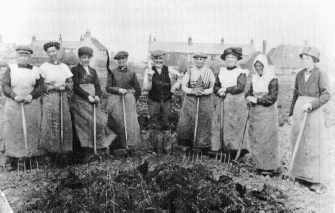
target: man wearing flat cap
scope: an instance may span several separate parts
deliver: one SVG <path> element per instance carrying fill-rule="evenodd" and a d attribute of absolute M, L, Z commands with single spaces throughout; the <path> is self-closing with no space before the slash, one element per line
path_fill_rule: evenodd
<path fill-rule="evenodd" d="M 96 117 L 96 146 L 99 151 L 108 148 L 116 136 L 106 125 L 103 118 L 103 115 L 100 109 L 99 104 L 102 93 L 99 79 L 96 70 L 90 67 L 89 65 L 93 52 L 92 48 L 85 46 L 78 49 L 79 64 L 71 69 L 73 76 L 73 86 L 74 94 L 70 104 L 70 109 L 72 117 L 72 122 L 74 133 L 73 148 L 76 159 L 83 162 L 87 162 L 93 153 L 94 143 L 93 145 L 94 138 L 92 126 L 94 126 L 93 115 L 95 109 Z M 94 104 L 96 108 L 92 108 Z"/>
<path fill-rule="evenodd" d="M 4 151 L 5 155 L 13 159 L 17 159 L 23 157 L 36 157 L 41 155 L 45 152 L 39 149 L 41 113 L 41 103 L 39 99 L 44 91 L 44 80 L 41 76 L 40 68 L 27 64 L 33 52 L 29 46 L 19 46 L 16 50 L 18 64 L 10 64 L 4 75 L 2 82 L 2 88 L 3 92 L 7 98 L 4 107 L 4 124 L 3 135 L 4 137 L 2 146 L 0 143 L 0 151 Z M 27 147 L 25 143 L 22 123 L 23 115 L 22 111 L 24 112 L 26 123 L 27 137 Z"/>
<path fill-rule="evenodd" d="M 151 53 L 151 58 L 154 62 L 154 66 L 148 68 L 145 72 L 144 76 L 143 89 L 148 92 L 148 106 L 150 118 L 149 123 L 149 127 L 151 130 L 149 134 L 149 144 L 154 151 L 158 152 L 169 153 L 171 146 L 171 136 L 170 117 L 172 106 L 172 96 L 176 90 L 181 87 L 182 79 L 183 75 L 176 70 L 163 64 L 163 60 L 166 53 L 161 50 L 156 50 Z M 175 81 L 174 85 L 171 83 Z M 157 136 L 157 139 L 153 138 Z"/>
<path fill-rule="evenodd" d="M 107 62 L 108 73 L 107 78 L 106 91 L 111 94 L 108 101 L 108 118 L 107 125 L 116 133 L 117 137 L 111 146 L 111 153 L 115 150 L 128 148 L 130 156 L 132 152 L 140 143 L 140 130 L 138 120 L 137 121 L 136 103 L 141 93 L 141 87 L 135 72 L 127 67 L 128 53 L 124 51 L 119 51 L 114 58 L 118 62 L 118 67 L 112 70 L 108 69 L 109 58 Z"/>

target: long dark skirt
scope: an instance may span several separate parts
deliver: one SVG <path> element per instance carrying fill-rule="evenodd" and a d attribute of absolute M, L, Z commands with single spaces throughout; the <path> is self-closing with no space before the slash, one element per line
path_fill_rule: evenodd
<path fill-rule="evenodd" d="M 74 94 L 72 99 L 70 103 L 70 107 L 72 116 L 72 120 L 76 134 L 81 146 L 82 147 L 94 148 L 94 106 L 88 100 L 84 99 L 79 96 Z M 96 112 L 96 133 L 97 149 L 105 148 L 109 146 L 116 137 L 116 135 L 107 126 L 103 119 L 103 115 L 98 104 L 95 108 Z"/>
<path fill-rule="evenodd" d="M 126 119 L 127 133 L 125 129 L 124 117 L 123 106 L 122 95 L 112 94 L 110 95 L 108 103 L 108 118 L 107 125 L 117 136 L 116 140 L 112 144 L 112 149 L 123 149 L 127 147 L 133 148 L 139 145 L 141 140 L 140 135 L 140 129 L 139 124 L 137 118 L 136 105 L 136 101 L 134 95 L 128 92 L 124 97 L 125 101 L 125 111 Z M 127 134 L 127 143 L 126 140 L 126 134 Z"/>
<path fill-rule="evenodd" d="M 72 125 L 67 95 L 64 91 L 63 96 L 63 142 L 61 139 L 61 123 L 60 92 L 54 92 L 44 95 L 42 101 L 42 132 L 41 147 L 45 149 L 48 152 L 59 153 L 63 153 L 67 152 L 72 151 L 72 138 L 73 140 Z"/>

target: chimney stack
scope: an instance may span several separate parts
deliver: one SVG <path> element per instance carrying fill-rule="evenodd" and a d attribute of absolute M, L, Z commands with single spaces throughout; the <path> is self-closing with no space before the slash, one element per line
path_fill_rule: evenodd
<path fill-rule="evenodd" d="M 304 42 L 304 46 L 308 46 L 309 44 L 308 45 L 308 40 L 305 40 Z"/>
<path fill-rule="evenodd" d="M 36 36 L 34 34 L 32 37 L 32 44 L 35 40 L 36 42 Z"/>
<path fill-rule="evenodd" d="M 267 43 L 266 40 L 263 40 L 263 54 L 266 54 L 266 50 L 267 46 L 266 48 Z"/>
<path fill-rule="evenodd" d="M 83 41 L 84 40 L 82 34 L 80 37 L 80 41 Z"/>
<path fill-rule="evenodd" d="M 192 45 L 193 43 L 192 42 L 192 38 L 191 35 L 188 39 L 188 45 Z"/>
<path fill-rule="evenodd" d="M 62 42 L 62 37 L 60 33 L 59 40 L 61 44 Z"/>
<path fill-rule="evenodd" d="M 252 37 L 251 41 L 251 45 L 254 45 L 254 39 Z"/>
<path fill-rule="evenodd" d="M 90 38 L 91 37 L 91 33 L 89 29 L 87 29 L 85 36 L 85 38 Z"/>
<path fill-rule="evenodd" d="M 156 38 L 154 37 L 153 41 L 156 42 Z"/>
<path fill-rule="evenodd" d="M 222 36 L 221 40 L 221 44 L 224 44 L 224 38 Z"/>

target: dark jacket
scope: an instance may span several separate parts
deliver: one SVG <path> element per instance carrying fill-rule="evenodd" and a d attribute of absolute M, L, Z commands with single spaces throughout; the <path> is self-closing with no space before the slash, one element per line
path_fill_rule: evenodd
<path fill-rule="evenodd" d="M 88 100 L 89 93 L 88 93 L 80 87 L 80 84 L 93 84 L 95 88 L 95 95 L 101 98 L 102 92 L 100 83 L 96 70 L 90 67 L 89 66 L 89 71 L 90 75 L 88 75 L 84 67 L 80 64 L 78 64 L 78 65 L 72 68 L 71 71 L 73 74 L 73 78 L 72 76 L 73 82 L 73 89 L 75 94 L 87 100 Z"/>
<path fill-rule="evenodd" d="M 298 98 L 298 96 L 306 96 L 313 97 L 317 98 L 317 99 L 311 102 L 313 110 L 318 108 L 328 102 L 330 98 L 329 88 L 329 84 L 327 74 L 319 69 L 319 68 L 315 66 L 311 72 L 311 73 L 306 83 L 305 80 L 305 69 L 304 69 L 297 73 L 295 83 L 293 97 L 291 106 L 289 116 L 293 115 L 293 112 L 295 104 Z"/>

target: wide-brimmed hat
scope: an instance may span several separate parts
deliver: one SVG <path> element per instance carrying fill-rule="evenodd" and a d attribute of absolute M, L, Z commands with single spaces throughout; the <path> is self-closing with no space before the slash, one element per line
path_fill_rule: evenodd
<path fill-rule="evenodd" d="M 225 60 L 226 56 L 230 54 L 235 55 L 233 56 L 237 56 L 238 60 L 241 60 L 243 57 L 242 48 L 238 47 L 231 47 L 226 49 L 225 49 L 222 55 L 221 54 L 221 59 L 224 60 Z"/>
<path fill-rule="evenodd" d="M 21 53 L 29 54 L 33 54 L 33 50 L 29 47 L 31 46 L 19 46 L 16 48 L 16 52 Z"/>
<path fill-rule="evenodd" d="M 93 55 L 93 49 L 89 47 L 85 46 L 81 47 L 78 49 L 78 56 L 81 57 L 83 55 L 89 55 L 91 58 Z"/>
<path fill-rule="evenodd" d="M 304 47 L 301 54 L 299 56 L 302 58 L 303 55 L 307 55 L 312 57 L 314 58 L 314 62 L 316 63 L 320 61 L 320 54 L 319 50 L 315 47 L 314 47 L 306 46 L 308 47 Z"/>
<path fill-rule="evenodd" d="M 44 45 L 44 49 L 46 52 L 49 47 L 54 47 L 52 46 L 56 47 L 57 51 L 60 47 L 60 43 L 58 42 L 52 42 L 52 41 L 45 44 Z"/>
<path fill-rule="evenodd" d="M 166 52 L 162 50 L 156 50 L 152 52 L 151 55 L 152 58 L 164 56 L 166 55 Z"/>
<path fill-rule="evenodd" d="M 193 58 L 203 58 L 207 59 L 209 57 L 202 52 L 197 52 L 199 53 L 195 53 L 193 56 Z"/>
<path fill-rule="evenodd" d="M 128 58 L 129 54 L 125 51 L 119 51 L 114 57 L 115 60 L 119 59 L 123 57 Z"/>

